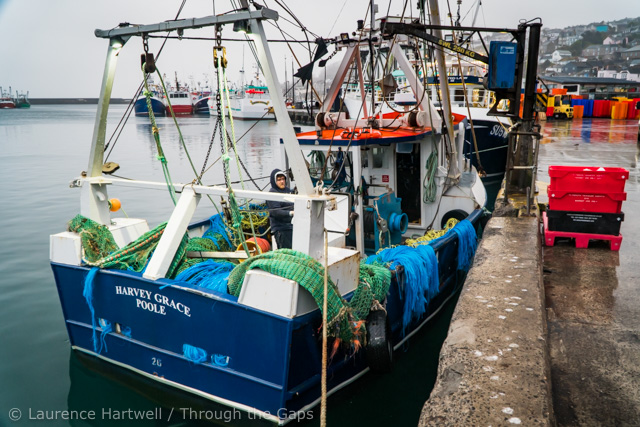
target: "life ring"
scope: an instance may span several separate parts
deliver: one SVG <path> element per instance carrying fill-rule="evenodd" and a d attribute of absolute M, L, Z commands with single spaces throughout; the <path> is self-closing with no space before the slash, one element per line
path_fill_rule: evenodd
<path fill-rule="evenodd" d="M 374 310 L 369 313 L 366 320 L 367 342 L 365 349 L 367 363 L 372 372 L 385 373 L 391 370 L 393 359 L 393 347 L 391 341 L 391 331 L 386 311 L 384 310 Z"/>

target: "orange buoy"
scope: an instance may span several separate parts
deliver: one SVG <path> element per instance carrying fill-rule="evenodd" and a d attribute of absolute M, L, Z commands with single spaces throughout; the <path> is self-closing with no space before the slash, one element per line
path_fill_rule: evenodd
<path fill-rule="evenodd" d="M 263 253 L 267 252 L 271 250 L 271 246 L 269 242 L 265 239 L 261 238 L 252 238 L 245 241 L 248 249 L 252 254 L 256 253 Z M 244 249 L 243 244 L 239 244 L 236 250 L 240 251 Z"/>
<path fill-rule="evenodd" d="M 255 237 L 257 238 L 252 238 L 248 240 L 249 243 L 249 241 L 253 243 L 256 241 L 262 253 L 267 252 L 271 250 L 271 246 L 267 239 L 259 238 Z"/>
<path fill-rule="evenodd" d="M 115 212 L 121 209 L 121 203 L 119 199 L 115 198 L 111 198 L 108 202 L 109 206 L 109 210 L 112 212 Z"/>

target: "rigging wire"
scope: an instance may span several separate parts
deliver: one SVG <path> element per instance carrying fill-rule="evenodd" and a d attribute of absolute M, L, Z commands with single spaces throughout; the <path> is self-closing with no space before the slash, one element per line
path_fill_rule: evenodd
<path fill-rule="evenodd" d="M 341 8 L 336 17 L 332 26 L 328 32 L 327 34 L 331 34 L 338 20 L 341 15 L 343 10 L 346 5 L 348 0 L 345 0 Z M 392 2 L 389 2 L 389 6 L 390 4 Z"/>
<path fill-rule="evenodd" d="M 105 145 L 104 150 L 105 152 L 109 148 L 110 144 L 117 132 L 113 145 L 105 157 L 105 162 L 109 158 L 121 134 L 123 129 L 127 122 L 134 108 L 129 108 L 134 104 L 137 97 L 141 90 L 144 85 L 144 79 L 143 79 L 134 94 L 118 125 Z M 185 5 L 187 0 L 183 0 L 175 16 L 174 20 L 178 19 Z M 166 43 L 167 39 L 165 38 L 156 56 L 156 61 L 159 57 Z M 118 126 L 121 124 L 124 117 L 127 117 L 119 130 L 118 131 Z"/>

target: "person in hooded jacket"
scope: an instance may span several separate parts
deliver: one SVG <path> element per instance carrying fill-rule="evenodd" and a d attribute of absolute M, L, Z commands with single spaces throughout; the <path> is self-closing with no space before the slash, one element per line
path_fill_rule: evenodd
<path fill-rule="evenodd" d="M 274 234 L 278 249 L 287 248 L 291 249 L 292 245 L 292 233 L 293 229 L 292 224 L 293 210 L 294 204 L 289 202 L 267 201 L 268 208 L 271 227 L 271 232 Z M 288 186 L 286 173 L 278 169 L 274 169 L 271 174 L 270 179 L 271 187 L 270 192 L 285 193 L 292 193 L 292 191 Z"/>

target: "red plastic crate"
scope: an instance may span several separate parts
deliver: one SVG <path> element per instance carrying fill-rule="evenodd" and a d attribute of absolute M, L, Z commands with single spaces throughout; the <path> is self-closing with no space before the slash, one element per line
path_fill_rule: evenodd
<path fill-rule="evenodd" d="M 562 191 L 556 189 L 548 186 L 549 210 L 572 211 L 594 212 L 605 213 L 621 213 L 622 202 L 626 199 L 626 192 L 616 193 L 598 193 L 594 192 L 586 193 L 582 193 L 571 191 Z"/>
<path fill-rule="evenodd" d="M 625 183 L 629 176 L 629 171 L 623 168 L 611 167 L 607 168 L 601 167 L 565 166 L 549 166 L 550 186 L 559 191 L 568 191 L 576 193 L 620 193 L 624 192 Z"/>

